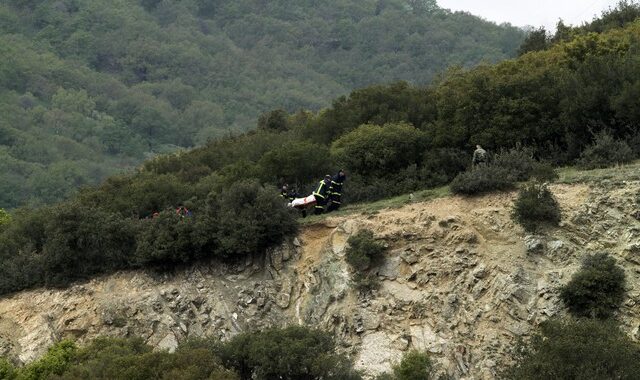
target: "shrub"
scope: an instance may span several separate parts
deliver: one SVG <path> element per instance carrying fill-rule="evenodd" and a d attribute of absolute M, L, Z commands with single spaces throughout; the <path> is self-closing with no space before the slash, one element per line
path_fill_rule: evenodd
<path fill-rule="evenodd" d="M 0 379 L 7 380 L 12 380 L 16 378 L 16 370 L 14 366 L 7 360 L 3 358 L 0 358 Z"/>
<path fill-rule="evenodd" d="M 285 237 L 297 232 L 297 222 L 296 213 L 287 209 L 278 195 L 276 189 L 263 187 L 255 181 L 241 181 L 233 185 L 231 189 L 219 195 L 213 195 L 205 209 L 204 220 L 198 222 L 208 225 L 215 233 L 213 244 L 217 255 L 225 257 L 231 257 L 265 251 L 269 247 L 282 243 Z"/>
<path fill-rule="evenodd" d="M 0 227 L 7 224 L 11 221 L 11 215 L 4 210 L 5 209 L 0 208 Z"/>
<path fill-rule="evenodd" d="M 540 331 L 527 342 L 521 343 L 516 351 L 515 363 L 504 372 L 501 377 L 505 379 L 533 380 L 542 379 L 621 379 L 630 380 L 640 378 L 640 345 L 621 332 L 614 322 L 610 321 L 581 320 L 575 321 L 552 321 L 544 322 L 540 327 Z"/>
<path fill-rule="evenodd" d="M 390 123 L 383 126 L 368 124 L 363 125 L 341 137 L 332 144 L 331 155 L 337 162 L 348 168 L 365 176 L 384 176 L 401 170 L 412 164 L 417 164 L 424 148 L 425 134 L 408 123 Z"/>
<path fill-rule="evenodd" d="M 491 165 L 489 166 L 481 166 L 457 175 L 450 185 L 451 190 L 454 194 L 471 195 L 476 195 L 488 192 L 510 190 L 515 186 L 512 178 L 511 178 L 509 170 Z"/>
<path fill-rule="evenodd" d="M 236 374 L 224 368 L 213 350 L 200 347 L 180 346 L 174 354 L 165 351 L 155 352 L 139 338 L 122 339 L 106 338 L 98 338 L 89 345 L 79 351 L 69 368 L 61 375 L 60 379 L 74 380 L 89 379 L 167 379 L 186 379 L 233 380 L 238 378 Z"/>
<path fill-rule="evenodd" d="M 425 380 L 429 379 L 432 366 L 431 362 L 427 354 L 419 351 L 413 350 L 404 354 L 401 362 L 393 367 L 393 371 L 396 380 Z"/>
<path fill-rule="evenodd" d="M 595 135 L 594 142 L 583 151 L 578 162 L 579 166 L 586 169 L 590 169 L 603 168 L 617 164 L 628 163 L 634 159 L 633 151 L 625 141 L 615 139 L 609 131 L 603 131 Z"/>
<path fill-rule="evenodd" d="M 46 354 L 38 360 L 29 364 L 23 368 L 19 370 L 18 380 L 35 380 L 46 379 L 58 375 L 62 375 L 69 367 L 77 352 L 77 348 L 75 344 L 68 340 L 63 340 L 49 348 Z"/>
<path fill-rule="evenodd" d="M 275 379 L 315 379 L 356 380 L 362 378 L 352 369 L 351 364 L 345 356 L 334 353 L 336 346 L 330 333 L 299 326 L 293 326 L 282 329 L 270 329 L 262 332 L 241 334 L 219 347 L 218 353 L 227 367 L 235 368 L 242 380 L 256 379 L 260 380 Z"/>
<path fill-rule="evenodd" d="M 282 179 L 290 184 L 306 184 L 318 179 L 322 175 L 330 171 L 329 150 L 326 146 L 305 141 L 300 142 L 293 142 L 265 153 L 259 161 L 259 166 L 263 180 L 276 182 Z"/>
<path fill-rule="evenodd" d="M 93 275 L 126 268 L 135 243 L 135 232 L 130 220 L 102 210 L 93 208 L 87 208 L 74 202 L 70 202 L 55 207 L 52 211 L 52 218 L 45 224 L 45 233 L 46 239 L 41 251 L 44 268 L 43 276 L 45 285 L 52 286 L 64 286 L 75 280 L 88 278 Z"/>
<path fill-rule="evenodd" d="M 375 241 L 373 232 L 369 230 L 362 230 L 348 239 L 349 246 L 347 247 L 345 257 L 348 264 L 355 270 L 365 270 L 369 268 L 372 262 L 382 257 L 385 251 L 385 247 L 381 244 Z"/>
<path fill-rule="evenodd" d="M 441 149 L 431 150 L 426 153 L 420 169 L 420 179 L 424 187 L 435 187 L 445 185 L 455 178 L 455 176 L 464 171 L 469 162 L 469 158 L 467 153 L 458 149 Z"/>
<path fill-rule="evenodd" d="M 512 218 L 521 225 L 527 232 L 534 232 L 542 226 L 546 224 L 554 226 L 558 225 L 561 219 L 561 214 L 559 204 L 552 193 L 545 184 L 531 183 L 521 189 L 514 204 L 512 214 Z"/>
<path fill-rule="evenodd" d="M 551 164 L 547 162 L 537 162 L 534 167 L 530 174 L 530 178 L 531 178 L 540 182 L 552 182 L 556 181 L 559 177 L 559 175 Z"/>
<path fill-rule="evenodd" d="M 617 266 L 615 260 L 606 253 L 599 253 L 594 255 L 587 256 L 578 272 L 573 275 L 569 283 L 562 288 L 560 294 L 563 301 L 573 315 L 577 317 L 599 318 L 603 319 L 611 317 L 623 300 L 625 295 L 625 272 Z"/>
<path fill-rule="evenodd" d="M 365 293 L 370 292 L 376 290 L 380 287 L 380 282 L 377 277 L 377 275 L 373 273 L 368 273 L 358 272 L 354 274 L 352 281 L 353 286 L 357 291 Z"/>
<path fill-rule="evenodd" d="M 141 266 L 152 265 L 159 265 L 164 266 L 185 263 L 200 257 L 201 253 L 201 248 L 193 237 L 195 228 L 194 218 L 190 217 L 183 218 L 171 209 L 160 213 L 157 217 L 140 221 L 139 231 L 136 238 L 135 265 Z"/>
<path fill-rule="evenodd" d="M 518 146 L 517 147 L 507 150 L 501 152 L 495 156 L 491 165 L 507 170 L 510 179 L 514 181 L 525 181 L 529 179 L 536 168 L 539 164 L 537 160 L 533 156 L 533 150 L 530 148 Z"/>

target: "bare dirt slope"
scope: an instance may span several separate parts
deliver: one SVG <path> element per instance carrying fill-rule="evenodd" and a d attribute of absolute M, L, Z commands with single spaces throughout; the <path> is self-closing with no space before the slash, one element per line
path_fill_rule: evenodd
<path fill-rule="evenodd" d="M 640 222 L 634 218 L 640 182 L 603 181 L 590 185 L 558 185 L 551 187 L 565 211 L 561 227 L 528 237 L 509 218 L 513 192 L 474 198 L 449 197 L 378 212 L 332 217 L 303 229 L 298 238 L 264 255 L 256 255 L 235 266 L 214 262 L 176 269 L 175 273 L 162 275 L 146 272 L 123 272 L 63 290 L 35 290 L 0 299 L 0 353 L 24 362 L 35 359 L 53 342 L 68 336 L 83 342 L 100 335 L 141 336 L 152 346 L 171 350 L 188 337 L 211 336 L 226 339 L 244 330 L 299 323 L 332 331 L 340 343 L 340 349 L 352 355 L 357 366 L 371 375 L 385 371 L 411 347 L 429 351 L 439 371 L 455 378 L 491 379 L 508 359 L 516 338 L 529 335 L 539 322 L 564 313 L 558 297 L 558 287 L 567 282 L 586 254 L 601 251 L 611 252 L 627 272 L 629 295 L 620 314 L 625 330 L 635 339 L 640 338 Z M 343 259 L 347 238 L 361 228 L 369 228 L 390 248 L 384 262 L 375 270 L 382 285 L 379 290 L 367 295 L 354 291 L 350 282 L 353 275 Z"/>

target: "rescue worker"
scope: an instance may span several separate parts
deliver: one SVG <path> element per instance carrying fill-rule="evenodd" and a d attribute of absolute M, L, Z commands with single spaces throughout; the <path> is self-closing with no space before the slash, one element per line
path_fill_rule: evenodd
<path fill-rule="evenodd" d="M 331 185 L 331 176 L 327 174 L 324 179 L 320 181 L 317 188 L 312 192 L 316 200 L 316 206 L 315 204 L 314 214 L 318 215 L 321 214 L 325 211 L 325 207 L 328 201 L 329 189 Z"/>
<path fill-rule="evenodd" d="M 281 191 L 280 196 L 284 199 L 289 203 L 293 201 L 294 199 L 298 198 L 298 192 L 294 189 L 290 190 L 288 184 L 284 184 L 281 188 Z"/>
<path fill-rule="evenodd" d="M 328 203 L 327 212 L 337 211 L 341 205 L 341 201 L 342 189 L 346 176 L 345 172 L 341 169 L 332 179 L 331 184 L 329 191 L 329 198 Z"/>
<path fill-rule="evenodd" d="M 487 153 L 480 145 L 476 145 L 476 149 L 473 154 L 472 165 L 474 167 L 475 167 L 486 164 L 487 162 Z"/>
<path fill-rule="evenodd" d="M 289 200 L 289 195 L 288 184 L 284 184 L 283 186 L 282 184 L 280 195 L 281 197 L 287 200 Z"/>
<path fill-rule="evenodd" d="M 186 207 L 181 205 L 176 210 L 176 214 L 182 218 L 189 217 L 192 215 L 191 211 L 189 211 Z"/>

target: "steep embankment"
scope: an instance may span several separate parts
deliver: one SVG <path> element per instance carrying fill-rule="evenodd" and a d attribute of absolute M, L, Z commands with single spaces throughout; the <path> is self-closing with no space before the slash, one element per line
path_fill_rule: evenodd
<path fill-rule="evenodd" d="M 45 290 L 20 293 L 0 300 L 0 354 L 28 361 L 40 355 L 50 343 L 68 336 L 84 341 L 100 335 L 138 335 L 159 348 L 172 349 L 186 337 L 209 336 L 226 337 L 251 328 L 300 323 L 333 331 L 342 348 L 353 355 L 358 367 L 372 374 L 385 370 L 409 348 L 428 349 L 440 370 L 456 378 L 477 379 L 493 378 L 519 337 L 528 335 L 539 322 L 564 312 L 556 289 L 567 282 L 585 254 L 603 250 L 612 252 L 627 272 L 629 293 L 620 315 L 625 330 L 635 339 L 640 338 L 640 222 L 635 218 L 640 181 L 629 182 L 605 180 L 592 185 L 556 185 L 552 187 L 565 213 L 561 227 L 540 236 L 526 236 L 509 218 L 513 192 L 470 199 L 454 197 L 412 204 L 393 210 L 329 218 L 320 224 L 305 227 L 297 239 L 265 256 L 256 256 L 234 266 L 213 262 L 175 271 L 173 275 L 133 272 L 121 273 L 63 290 Z M 371 229 L 389 245 L 388 256 L 377 270 L 382 288 L 372 295 L 359 295 L 350 288 L 350 272 L 343 258 L 347 237 L 362 227 Z"/>

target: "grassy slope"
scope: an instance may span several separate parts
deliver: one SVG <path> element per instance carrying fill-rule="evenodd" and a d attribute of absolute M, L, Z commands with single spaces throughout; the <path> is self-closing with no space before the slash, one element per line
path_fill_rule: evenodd
<path fill-rule="evenodd" d="M 355 214 L 368 214 L 377 213 L 385 209 L 390 209 L 399 208 L 412 203 L 419 202 L 426 202 L 434 199 L 443 198 L 451 195 L 448 185 L 438 188 L 419 191 L 412 193 L 413 197 L 409 194 L 407 194 L 370 203 L 360 203 L 348 205 L 337 212 L 318 216 L 313 215 L 301 220 L 301 225 L 311 225 L 323 221 L 328 217 L 339 216 L 343 216 Z M 640 181 L 640 160 L 627 165 L 620 165 L 603 169 L 583 170 L 576 167 L 565 167 L 558 170 L 559 178 L 555 183 L 566 184 L 573 184 L 586 183 L 591 184 L 598 183 L 602 181 Z"/>

